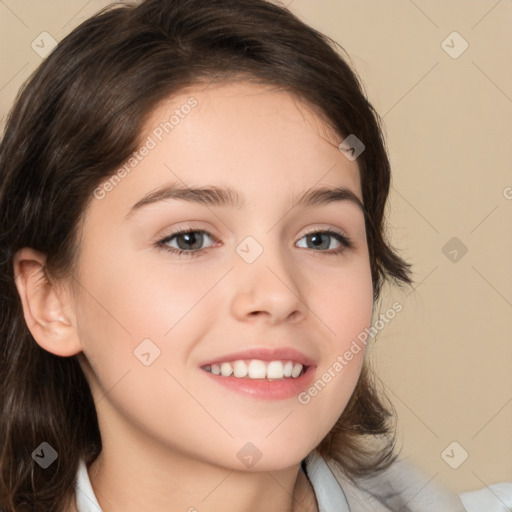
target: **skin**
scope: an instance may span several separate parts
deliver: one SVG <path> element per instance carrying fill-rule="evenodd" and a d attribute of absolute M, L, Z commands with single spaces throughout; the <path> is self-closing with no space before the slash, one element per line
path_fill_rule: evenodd
<path fill-rule="evenodd" d="M 350 161 L 336 148 L 342 139 L 314 111 L 287 92 L 245 82 L 208 86 L 198 85 L 163 102 L 153 111 L 141 136 L 141 142 L 192 95 L 199 103 L 103 200 L 92 198 L 81 222 L 77 274 L 70 280 L 54 281 L 43 273 L 45 255 L 25 247 L 15 257 L 17 284 L 28 325 L 37 343 L 48 351 L 64 357 L 78 353 L 95 400 L 103 445 L 102 453 L 88 470 L 93 489 L 104 512 L 216 511 L 263 512 L 318 510 L 312 487 L 300 469 L 300 461 L 319 444 L 338 419 L 353 392 L 364 361 L 363 349 L 305 406 L 295 398 L 271 401 L 243 396 L 214 383 L 198 365 L 211 358 L 250 347 L 295 347 L 316 361 L 315 381 L 326 371 L 372 321 L 372 285 L 363 213 L 355 203 L 347 201 L 306 208 L 293 207 L 292 198 L 315 186 L 346 187 L 363 201 L 357 161 Z M 204 206 L 171 199 L 152 204 L 125 218 L 131 207 L 147 193 L 174 180 L 197 186 L 228 185 L 238 190 L 246 200 L 243 208 Z M 155 244 L 181 227 L 210 231 L 214 238 L 203 235 L 202 254 L 196 257 L 178 256 Z M 343 232 L 354 244 L 339 254 L 327 254 L 343 246 L 334 238 L 324 234 L 325 248 L 316 248 L 306 235 L 328 229 Z M 132 353 L 145 338 L 160 348 L 160 356 L 146 367 Z M 235 249 L 249 235 L 263 247 L 263 253 L 249 265 Z M 236 453 L 249 441 L 263 454 L 250 469 L 240 462 Z M 187 248 L 175 238 L 167 246 Z"/>

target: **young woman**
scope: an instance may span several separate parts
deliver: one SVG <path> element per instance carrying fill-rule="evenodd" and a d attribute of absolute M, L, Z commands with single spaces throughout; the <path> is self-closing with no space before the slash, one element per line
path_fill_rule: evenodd
<path fill-rule="evenodd" d="M 384 279 L 409 284 L 408 265 L 394 252 L 384 237 L 384 209 L 389 189 L 390 169 L 378 118 L 351 69 L 327 39 L 278 5 L 262 0 L 148 0 L 136 5 L 114 5 L 85 22 L 63 40 L 27 83 L 12 110 L 0 148 L 0 229 L 2 300 L 0 331 L 1 363 L 0 380 L 0 505 L 5 512 L 36 511 L 268 511 L 464 511 L 458 497 L 428 483 L 421 473 L 395 453 L 392 408 L 381 400 L 365 355 L 375 308 Z"/>

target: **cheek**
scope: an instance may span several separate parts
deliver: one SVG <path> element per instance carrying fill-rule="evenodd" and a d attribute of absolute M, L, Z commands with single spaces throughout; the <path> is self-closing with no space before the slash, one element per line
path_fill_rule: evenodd
<path fill-rule="evenodd" d="M 93 330 L 100 337 L 110 336 L 113 341 L 120 338 L 129 339 L 128 344 L 135 344 L 145 338 L 161 339 L 190 312 L 212 284 L 207 280 L 202 280 L 194 273 L 188 274 L 182 269 L 176 269 L 171 272 L 167 269 L 157 269 L 149 265 L 144 265 L 127 260 L 117 259 L 114 261 L 97 264 L 91 263 L 81 279 L 86 285 L 81 299 L 83 324 L 85 328 L 90 330 L 90 326 L 95 326 Z"/>
<path fill-rule="evenodd" d="M 191 267 L 166 265 L 123 259 L 121 250 L 116 254 L 104 252 L 100 255 L 89 255 L 83 268 L 80 280 L 83 285 L 78 307 L 79 331 L 84 353 L 94 372 L 93 379 L 98 387 L 99 397 L 115 386 L 124 409 L 131 409 L 138 418 L 144 414 L 139 412 L 160 399 L 167 404 L 169 396 L 178 401 L 187 399 L 182 390 L 165 371 L 167 369 L 181 381 L 190 363 L 189 359 L 196 340 L 205 336 L 218 310 L 219 297 L 209 291 L 218 279 L 219 269 L 214 272 L 206 270 L 193 272 Z M 127 401 L 123 402 L 123 389 L 130 388 L 132 382 L 136 384 L 134 391 L 128 392 Z M 143 394 L 143 389 L 151 390 L 151 399 L 143 396 L 137 399 L 138 390 Z"/>
<path fill-rule="evenodd" d="M 323 279 L 323 287 L 315 286 L 314 291 L 314 303 L 310 306 L 316 308 L 319 319 L 325 323 L 329 332 L 329 346 L 336 351 L 344 350 L 350 343 L 355 338 L 370 325 L 373 306 L 373 288 L 370 267 L 362 257 L 357 263 L 330 275 Z"/>
<path fill-rule="evenodd" d="M 174 368 L 185 369 L 190 346 L 186 340 L 192 338 L 189 319 L 193 318 L 194 306 L 212 284 L 206 281 L 202 287 L 184 277 L 183 271 L 166 274 L 149 266 L 118 258 L 110 260 L 90 258 L 81 278 L 83 285 L 78 307 L 79 335 L 83 344 L 83 351 L 93 371 L 87 375 L 97 403 L 99 418 L 107 419 L 109 424 L 102 427 L 108 430 L 120 430 L 125 427 L 117 423 L 117 411 L 121 411 L 143 430 L 147 428 L 153 437 L 164 436 L 167 431 L 169 438 L 180 438 L 183 434 L 179 428 L 175 432 L 169 426 L 175 424 L 176 410 L 184 410 L 196 421 L 205 421 L 204 412 L 190 400 L 190 396 L 180 383 L 185 381 L 182 374 L 176 374 Z"/>
<path fill-rule="evenodd" d="M 321 323 L 327 326 L 327 334 L 323 341 L 321 362 L 318 366 L 316 376 L 311 386 L 298 396 L 298 401 L 310 417 L 316 417 L 319 427 L 324 429 L 320 438 L 327 433 L 339 418 L 350 398 L 358 381 L 364 361 L 366 346 L 361 340 L 371 324 L 373 301 L 373 289 L 370 268 L 361 259 L 361 264 L 351 266 L 348 272 L 339 272 L 339 277 L 325 281 L 323 289 L 316 287 L 311 308 L 314 308 Z"/>

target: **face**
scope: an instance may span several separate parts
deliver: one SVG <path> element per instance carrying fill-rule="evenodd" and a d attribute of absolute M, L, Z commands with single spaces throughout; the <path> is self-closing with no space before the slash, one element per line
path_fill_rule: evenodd
<path fill-rule="evenodd" d="M 83 365 L 94 395 L 102 434 L 155 448 L 161 456 L 195 459 L 233 469 L 276 470 L 296 464 L 324 438 L 344 409 L 354 389 L 364 360 L 364 350 L 352 350 L 350 359 L 344 356 L 359 333 L 370 325 L 372 310 L 372 285 L 357 162 L 348 159 L 337 149 L 341 139 L 311 110 L 288 93 L 245 83 L 193 87 L 159 105 L 147 123 L 138 153 L 115 178 L 98 186 L 84 215 L 77 263 L 79 284 L 75 299 L 79 335 L 87 363 Z M 320 188 L 338 189 L 337 196 L 316 195 L 317 201 L 298 201 L 307 193 Z M 177 187 L 216 188 L 216 192 L 177 194 Z"/>

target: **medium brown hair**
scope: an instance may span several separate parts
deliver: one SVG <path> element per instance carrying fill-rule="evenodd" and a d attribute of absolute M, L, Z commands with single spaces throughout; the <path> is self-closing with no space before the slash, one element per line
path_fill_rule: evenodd
<path fill-rule="evenodd" d="M 391 248 L 384 235 L 384 210 L 390 186 L 390 167 L 378 115 L 367 99 L 358 77 L 337 50 L 343 48 L 307 25 L 282 6 L 263 0 L 148 0 L 137 5 L 115 4 L 89 19 L 65 37 L 22 88 L 9 117 L 0 146 L 0 278 L 1 285 L 0 338 L 0 506 L 6 512 L 37 511 L 62 512 L 74 496 L 74 484 L 80 458 L 89 465 L 101 452 L 101 438 L 92 394 L 76 356 L 59 357 L 40 348 L 26 325 L 13 274 L 13 256 L 21 247 L 31 247 L 47 255 L 46 275 L 57 280 L 71 271 L 78 250 L 77 227 L 97 185 L 115 172 L 138 147 L 142 127 L 159 102 L 193 84 L 235 80 L 239 77 L 287 90 L 319 112 L 340 136 L 340 141 L 352 133 L 367 146 L 358 158 L 374 297 L 377 301 L 385 278 L 398 283 L 410 283 L 409 266 Z M 336 458 L 350 478 L 386 467 L 395 459 L 393 430 L 389 420 L 394 417 L 377 392 L 371 371 L 365 363 L 354 393 L 336 425 L 317 448 L 323 454 Z M 60 454 L 56 462 L 43 471 L 30 455 L 45 440 Z M 364 438 L 383 435 L 388 440 L 383 447 L 372 451 L 364 445 Z"/>

